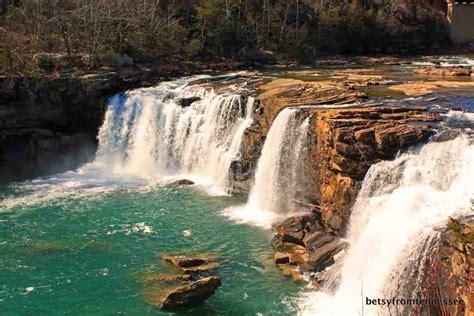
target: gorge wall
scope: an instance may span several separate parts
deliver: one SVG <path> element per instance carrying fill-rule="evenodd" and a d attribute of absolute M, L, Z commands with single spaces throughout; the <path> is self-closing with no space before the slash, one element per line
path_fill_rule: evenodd
<path fill-rule="evenodd" d="M 54 173 L 72 169 L 93 158 L 95 152 L 97 131 L 102 122 L 108 97 L 117 92 L 138 86 L 146 85 L 152 74 L 142 71 L 126 70 L 128 71 L 104 71 L 92 74 L 68 73 L 58 73 L 47 76 L 14 78 L 0 77 L 0 178 L 4 180 L 38 176 L 45 173 Z"/>

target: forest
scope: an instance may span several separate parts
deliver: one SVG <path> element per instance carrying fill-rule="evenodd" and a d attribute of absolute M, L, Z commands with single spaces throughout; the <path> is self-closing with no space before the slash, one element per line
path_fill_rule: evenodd
<path fill-rule="evenodd" d="M 92 68 L 130 62 L 156 64 L 170 59 L 199 61 L 222 60 L 260 60 L 264 63 L 273 61 L 274 56 L 286 60 L 309 64 L 321 56 L 339 54 L 410 54 L 435 50 L 450 42 L 444 13 L 426 0 L 154 0 L 0 0 L 0 72 L 26 74 L 38 70 L 49 71 L 54 68 L 53 56 L 62 56 L 61 62 L 68 66 Z"/>

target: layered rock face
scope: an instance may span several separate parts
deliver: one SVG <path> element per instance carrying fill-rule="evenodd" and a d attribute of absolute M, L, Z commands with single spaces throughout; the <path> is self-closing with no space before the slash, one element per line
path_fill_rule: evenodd
<path fill-rule="evenodd" d="M 322 217 L 327 226 L 337 232 L 342 232 L 349 219 L 351 206 L 355 200 L 360 184 L 371 165 L 383 159 L 392 159 L 400 150 L 419 142 L 427 140 L 432 133 L 431 127 L 439 118 L 434 114 L 428 113 L 426 107 L 391 107 L 380 106 L 374 107 L 321 109 L 309 110 L 314 119 L 313 129 L 315 138 L 309 151 L 308 166 L 308 172 L 312 181 L 308 194 L 307 200 L 322 209 Z"/>
<path fill-rule="evenodd" d="M 347 86 L 346 82 L 304 82 L 296 80 L 276 80 L 259 87 L 260 91 L 255 110 L 255 121 L 245 134 L 241 161 L 235 164 L 234 175 L 240 194 L 248 191 L 256 164 L 271 123 L 282 109 L 289 107 L 299 107 L 301 115 L 310 116 L 309 144 L 303 170 L 297 171 L 305 176 L 304 189 L 298 195 L 287 197 L 295 200 L 299 211 L 306 209 L 308 214 L 294 216 L 275 226 L 276 233 L 272 241 L 275 252 L 275 263 L 282 269 L 283 273 L 298 281 L 304 280 L 303 275 L 312 275 L 313 284 L 318 285 L 324 282 L 324 276 L 317 275 L 333 264 L 335 256 L 349 245 L 342 239 L 349 220 L 351 207 L 356 198 L 360 185 L 371 165 L 385 159 L 393 159 L 399 151 L 413 145 L 427 140 L 433 133 L 433 128 L 439 120 L 438 114 L 430 113 L 424 106 L 376 106 L 363 102 L 365 95 Z"/>
<path fill-rule="evenodd" d="M 95 74 L 61 73 L 40 78 L 0 78 L 0 172 L 2 180 L 40 175 L 44 173 L 58 172 L 74 168 L 92 158 L 95 152 L 95 147 L 97 131 L 102 122 L 108 96 L 120 91 L 137 86 L 144 85 L 148 77 L 146 72 L 123 71 L 119 72 L 110 71 Z"/>
<path fill-rule="evenodd" d="M 457 220 L 451 220 L 441 235 L 440 243 L 438 245 L 438 250 L 434 258 L 434 263 L 427 269 L 430 269 L 429 274 L 435 283 L 439 298 L 461 298 L 466 305 L 453 305 L 445 307 L 451 315 L 472 315 L 474 311 L 473 279 L 474 273 L 474 215 Z"/>
<path fill-rule="evenodd" d="M 438 121 L 438 116 L 427 112 L 427 107 L 368 106 L 364 104 L 349 107 L 337 106 L 357 102 L 362 102 L 366 97 L 363 93 L 347 88 L 344 82 L 325 81 L 319 82 L 307 82 L 291 79 L 278 79 L 259 87 L 260 93 L 256 99 L 255 114 L 255 123 L 245 132 L 241 154 L 241 159 L 233 164 L 232 176 L 234 192 L 245 194 L 249 191 L 257 162 L 267 134 L 271 124 L 280 111 L 287 107 L 298 107 L 311 117 L 310 146 L 305 163 L 306 170 L 299 171 L 307 175 L 307 187 L 298 198 L 302 205 L 308 205 L 310 209 L 315 207 L 322 210 L 322 218 L 332 230 L 339 233 L 343 231 L 348 220 L 350 208 L 356 197 L 360 183 L 371 165 L 383 159 L 392 159 L 399 150 L 428 139 L 432 132 L 431 126 Z"/>
<path fill-rule="evenodd" d="M 257 161 L 260 156 L 264 141 L 272 123 L 280 111 L 287 107 L 298 106 L 337 104 L 345 104 L 360 101 L 366 98 L 364 94 L 354 90 L 350 90 L 341 83 L 331 81 L 311 82 L 304 82 L 300 80 L 290 79 L 278 79 L 262 84 L 255 86 L 260 91 L 255 101 L 254 110 L 254 124 L 247 129 L 244 136 L 242 147 L 240 152 L 241 158 L 232 164 L 231 180 L 233 185 L 231 189 L 231 193 L 247 195 L 252 184 Z"/>

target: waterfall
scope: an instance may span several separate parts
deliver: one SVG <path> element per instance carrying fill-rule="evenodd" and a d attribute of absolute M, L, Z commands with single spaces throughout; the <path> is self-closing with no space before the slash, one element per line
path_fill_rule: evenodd
<path fill-rule="evenodd" d="M 206 85 L 192 84 L 192 79 L 188 78 L 163 83 L 153 88 L 138 89 L 114 96 L 110 100 L 103 124 L 98 134 L 99 147 L 94 164 L 116 175 L 155 178 L 161 176 L 175 176 L 186 177 L 198 183 L 212 186 L 221 192 L 227 188 L 229 170 L 232 160 L 237 159 L 245 129 L 252 123 L 253 97 L 244 97 L 242 93 L 243 87 L 228 85 L 223 93 L 218 93 Z"/>
<path fill-rule="evenodd" d="M 302 170 L 305 164 L 305 156 L 308 137 L 309 117 L 304 117 L 298 108 L 288 108 L 281 111 L 271 125 L 262 150 L 261 156 L 258 161 L 255 176 L 255 182 L 249 196 L 247 203 L 244 207 L 230 208 L 224 211 L 225 215 L 239 222 L 251 223 L 268 229 L 277 218 L 287 217 L 294 208 L 293 200 L 300 189 L 303 182 L 301 178 L 303 174 Z"/>
<path fill-rule="evenodd" d="M 416 289 L 410 294 L 401 290 L 409 283 L 417 283 L 406 272 L 415 267 L 419 273 L 418 263 L 429 253 L 437 238 L 437 228 L 443 227 L 449 218 L 471 213 L 470 207 L 474 192 L 474 142 L 463 134 L 452 141 L 441 142 L 431 142 L 418 149 L 400 156 L 392 161 L 380 162 L 371 168 L 365 178 L 352 212 L 347 239 L 350 243 L 350 248 L 340 260 L 339 276 L 333 278 L 341 280 L 334 290 L 330 285 L 321 291 L 305 294 L 302 300 L 302 315 L 388 315 L 389 311 L 385 308 L 365 305 L 365 298 L 412 298 L 419 293 Z M 393 308 L 391 314 L 396 315 Z"/>

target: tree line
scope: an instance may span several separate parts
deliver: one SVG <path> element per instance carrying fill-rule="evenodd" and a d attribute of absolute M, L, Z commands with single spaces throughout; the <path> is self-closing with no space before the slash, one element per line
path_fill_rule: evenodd
<path fill-rule="evenodd" d="M 253 58 L 263 51 L 270 51 L 278 54 L 289 60 L 310 62 L 319 56 L 333 54 L 409 53 L 435 48 L 446 43 L 448 39 L 444 15 L 427 0 L 0 0 L 0 63 L 3 67 L 19 69 L 28 68 L 33 56 L 41 52 L 64 53 L 72 64 L 78 54 L 86 55 L 89 68 L 107 64 L 116 55 L 125 54 L 138 62 L 152 63 L 170 57 L 192 60 L 239 59 Z"/>

